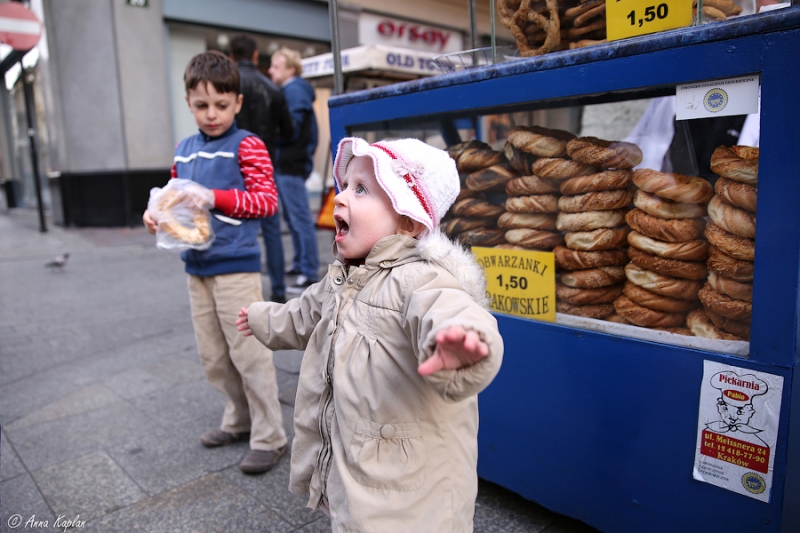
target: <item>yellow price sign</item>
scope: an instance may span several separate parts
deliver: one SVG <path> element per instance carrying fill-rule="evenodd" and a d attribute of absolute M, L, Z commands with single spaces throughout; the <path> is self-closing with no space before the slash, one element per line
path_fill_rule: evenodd
<path fill-rule="evenodd" d="M 606 12 L 607 40 L 610 41 L 672 29 L 689 26 L 692 24 L 692 0 L 606 0 Z"/>
<path fill-rule="evenodd" d="M 487 291 L 491 299 L 491 310 L 498 313 L 508 314 L 525 318 L 556 322 L 555 297 L 555 262 L 553 253 L 529 250 L 514 250 L 480 247 L 471 247 L 478 263 L 483 267 L 487 281 Z"/>

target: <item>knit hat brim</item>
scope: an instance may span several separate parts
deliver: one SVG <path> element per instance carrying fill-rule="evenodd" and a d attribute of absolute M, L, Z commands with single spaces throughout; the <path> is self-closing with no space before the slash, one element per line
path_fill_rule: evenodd
<path fill-rule="evenodd" d="M 336 158 L 333 167 L 333 173 L 337 187 L 340 191 L 347 165 L 353 157 L 366 156 L 372 159 L 376 180 L 389 197 L 395 211 L 421 223 L 430 231 L 434 230 L 459 193 L 460 183 L 455 163 L 446 152 L 428 145 L 416 139 L 407 139 L 379 142 L 371 144 L 360 138 L 349 137 L 341 140 L 338 146 Z"/>

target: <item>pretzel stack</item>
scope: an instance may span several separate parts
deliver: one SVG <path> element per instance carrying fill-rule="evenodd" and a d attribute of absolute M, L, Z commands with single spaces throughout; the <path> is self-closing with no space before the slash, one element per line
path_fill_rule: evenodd
<path fill-rule="evenodd" d="M 734 0 L 703 0 L 702 5 L 702 22 L 708 22 L 723 21 L 730 17 L 740 15 L 744 8 L 737 6 Z M 697 17 L 697 0 L 693 0 L 693 16 Z"/>
<path fill-rule="evenodd" d="M 558 229 L 565 232 L 565 245 L 554 249 L 558 278 L 556 286 L 557 312 L 605 320 L 616 313 L 612 302 L 622 294 L 622 283 L 625 279 L 623 266 L 628 260 L 625 248 L 628 229 L 625 225 L 625 215 L 632 198 L 629 188 L 632 173 L 630 169 L 639 160 L 628 160 L 628 152 L 641 154 L 637 147 L 628 143 L 612 143 L 589 137 L 571 139 L 565 146 L 565 152 L 561 158 L 539 159 L 536 169 L 542 176 L 561 177 L 559 207 L 556 223 Z M 616 149 L 620 149 L 627 155 L 621 159 Z"/>
<path fill-rule="evenodd" d="M 633 174 L 635 208 L 625 216 L 630 227 L 628 255 L 631 262 L 625 267 L 626 281 L 622 295 L 614 303 L 617 313 L 635 325 L 660 329 L 665 328 L 677 333 L 692 334 L 685 326 L 687 313 L 700 306 L 698 295 L 707 274 L 705 262 L 708 256 L 708 244 L 702 235 L 705 225 L 706 203 L 713 194 L 713 187 L 706 179 L 673 173 L 664 173 L 649 169 L 638 169 Z"/>
<path fill-rule="evenodd" d="M 705 235 L 709 242 L 708 277 L 707 282 L 698 293 L 704 309 L 690 316 L 692 330 L 699 336 L 732 340 L 749 340 L 752 308 L 752 288 L 754 265 L 758 162 L 759 149 L 745 146 L 720 147 L 714 151 L 711 160 L 711 170 L 719 176 L 714 187 L 715 194 L 708 203 L 708 215 L 711 220 L 705 228 Z"/>
<path fill-rule="evenodd" d="M 521 55 L 525 57 L 539 55 L 555 51 L 577 48 L 604 42 L 606 38 L 605 0 L 507 0 L 497 0 L 499 21 L 511 31 L 514 36 Z"/>
<path fill-rule="evenodd" d="M 559 189 L 559 179 L 552 176 L 541 176 L 537 170 L 541 161 L 546 161 L 548 157 L 564 153 L 567 141 L 575 136 L 567 132 L 535 126 L 530 127 L 520 126 L 510 131 L 504 151 L 505 156 L 520 175 L 506 183 L 504 192 L 508 195 L 505 206 L 506 212 L 498 221 L 498 226 L 506 231 L 505 238 L 510 246 L 527 249 L 550 250 L 564 242 L 562 234 L 556 228 L 556 215 L 558 211 Z"/>
<path fill-rule="evenodd" d="M 561 22 L 558 0 L 498 0 L 497 5 L 498 15 L 501 23 L 509 29 L 515 38 L 521 55 L 526 57 L 544 54 L 559 50 L 561 45 Z"/>
<path fill-rule="evenodd" d="M 504 231 L 497 228 L 497 218 L 505 212 L 505 207 L 490 202 L 484 193 L 492 191 L 502 191 L 506 181 L 518 175 L 510 166 L 503 153 L 492 149 L 488 144 L 476 140 L 472 140 L 449 147 L 448 152 L 455 161 L 461 178 L 461 192 L 443 220 L 442 226 L 446 234 L 468 246 L 494 246 L 505 242 Z"/>
<path fill-rule="evenodd" d="M 605 0 L 580 0 L 577 6 L 567 8 L 561 20 L 562 49 L 573 49 L 598 44 L 606 41 L 606 7 Z"/>

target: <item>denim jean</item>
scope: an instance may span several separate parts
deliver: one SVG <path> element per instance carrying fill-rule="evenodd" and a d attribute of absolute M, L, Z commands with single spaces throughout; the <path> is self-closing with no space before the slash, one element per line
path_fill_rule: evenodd
<path fill-rule="evenodd" d="M 261 219 L 261 225 L 266 254 L 266 260 L 267 272 L 271 281 L 271 296 L 281 296 L 285 295 L 284 267 L 285 267 L 281 233 L 280 214 L 276 213 L 275 215 Z"/>
<path fill-rule="evenodd" d="M 275 173 L 275 179 L 278 189 L 279 197 L 283 214 L 291 233 L 294 250 L 293 267 L 297 269 L 307 278 L 312 281 L 318 281 L 319 257 L 315 224 L 312 218 L 309 206 L 309 200 L 304 177 Z"/>

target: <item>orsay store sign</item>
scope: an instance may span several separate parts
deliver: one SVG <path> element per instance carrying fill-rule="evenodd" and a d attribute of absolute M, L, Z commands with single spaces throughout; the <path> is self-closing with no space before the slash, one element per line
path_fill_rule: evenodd
<path fill-rule="evenodd" d="M 379 15 L 362 12 L 359 16 L 359 43 L 364 44 L 384 44 L 408 49 L 421 50 L 440 54 L 463 51 L 463 33 L 458 31 Z"/>

